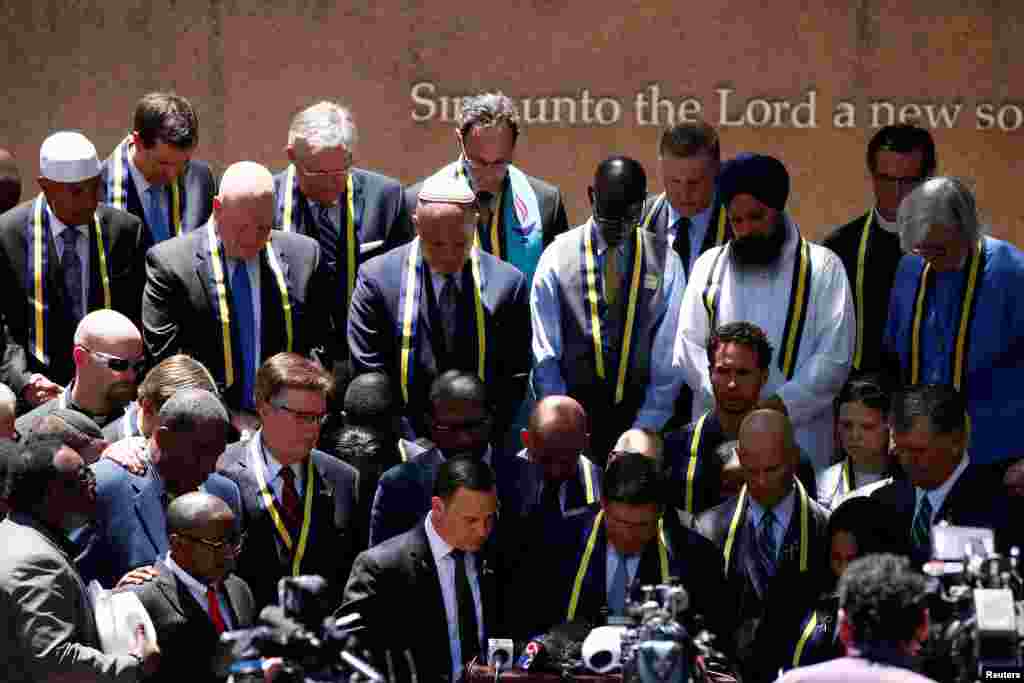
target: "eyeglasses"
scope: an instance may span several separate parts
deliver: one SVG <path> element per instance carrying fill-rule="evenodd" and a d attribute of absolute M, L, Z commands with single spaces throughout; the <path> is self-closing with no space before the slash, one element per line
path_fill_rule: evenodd
<path fill-rule="evenodd" d="M 478 420 L 456 424 L 441 424 L 435 421 L 431 421 L 431 429 L 440 435 L 446 435 L 461 432 L 466 432 L 475 431 L 484 428 L 490 424 L 490 417 L 484 417 Z"/>
<path fill-rule="evenodd" d="M 291 415 L 294 419 L 302 424 L 309 425 L 315 425 L 322 426 L 327 420 L 329 416 L 327 413 L 308 413 L 295 410 L 285 405 L 279 405 L 271 403 L 272 407 L 276 409 L 281 410 Z"/>
<path fill-rule="evenodd" d="M 102 352 L 93 350 L 88 348 L 83 345 L 78 345 L 83 349 L 96 358 L 100 363 L 115 372 L 125 372 L 132 368 L 138 375 L 144 371 L 146 364 L 146 358 L 132 360 L 126 359 Z"/>
<path fill-rule="evenodd" d="M 246 538 L 245 534 L 240 534 L 236 536 L 232 536 L 222 541 L 213 541 L 184 534 L 176 534 L 179 536 L 200 544 L 215 552 L 221 552 L 228 551 L 237 555 L 243 546 Z"/>
<path fill-rule="evenodd" d="M 632 227 L 638 225 L 644 217 L 646 201 L 643 200 L 626 208 L 624 215 L 617 217 L 611 217 L 603 216 L 599 213 L 595 202 L 593 214 L 595 222 L 612 228 L 623 227 Z"/>

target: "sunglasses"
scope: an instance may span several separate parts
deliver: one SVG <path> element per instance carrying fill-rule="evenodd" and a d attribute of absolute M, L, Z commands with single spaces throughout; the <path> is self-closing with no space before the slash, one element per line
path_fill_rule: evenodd
<path fill-rule="evenodd" d="M 145 358 L 133 360 L 123 358 L 102 352 L 93 350 L 83 345 L 78 345 L 98 360 L 100 364 L 104 365 L 111 370 L 117 372 L 124 372 L 130 369 L 134 370 L 138 374 L 142 374 L 146 366 L 146 362 Z"/>

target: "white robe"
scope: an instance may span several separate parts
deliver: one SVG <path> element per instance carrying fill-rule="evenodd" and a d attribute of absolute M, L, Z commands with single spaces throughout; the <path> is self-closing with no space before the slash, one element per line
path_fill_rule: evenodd
<path fill-rule="evenodd" d="M 718 305 L 718 325 L 738 321 L 752 322 L 764 330 L 774 350 L 768 381 L 762 391 L 762 399 L 777 393 L 785 405 L 794 426 L 797 442 L 809 455 L 817 471 L 831 465 L 833 454 L 833 400 L 845 382 L 851 369 L 856 329 L 854 305 L 843 264 L 831 250 L 810 243 L 811 281 L 808 309 L 792 379 L 787 381 L 778 366 L 791 291 L 798 228 L 786 217 L 787 235 L 779 261 L 768 267 L 739 266 L 727 251 L 723 258 Z M 727 245 L 708 250 L 695 263 L 684 294 L 673 352 L 673 368 L 681 368 L 685 380 L 694 392 L 693 414 L 698 415 L 712 407 L 714 399 L 710 382 L 706 346 L 710 331 L 703 295 L 712 265 L 721 249 L 730 249 Z"/>

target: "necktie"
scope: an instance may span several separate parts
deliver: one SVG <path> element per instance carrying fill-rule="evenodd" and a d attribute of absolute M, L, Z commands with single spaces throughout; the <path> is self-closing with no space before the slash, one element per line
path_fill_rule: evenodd
<path fill-rule="evenodd" d="M 155 244 L 162 242 L 170 237 L 170 233 L 166 214 L 163 207 L 162 196 L 164 189 L 162 186 L 151 185 L 146 191 L 147 199 L 147 207 L 145 212 L 148 220 L 151 234 Z"/>
<path fill-rule="evenodd" d="M 301 521 L 301 503 L 297 491 L 295 483 L 295 475 L 291 466 L 286 465 L 281 468 L 280 472 L 280 476 L 282 480 L 282 498 L 281 502 L 288 526 L 293 529 L 299 530 Z"/>
<path fill-rule="evenodd" d="M 207 589 L 207 595 L 208 611 L 212 624 L 219 635 L 226 630 L 226 625 L 220 607 L 217 590 L 213 585 L 209 585 Z"/>
<path fill-rule="evenodd" d="M 560 492 L 561 486 L 559 482 L 545 481 L 543 484 L 543 489 L 540 496 L 539 507 L 542 514 L 545 518 L 560 518 L 562 514 L 560 500 Z"/>
<path fill-rule="evenodd" d="M 457 320 L 457 292 L 454 275 L 446 275 L 438 300 L 444 331 L 445 342 L 448 352 L 453 352 Z"/>
<path fill-rule="evenodd" d="M 615 305 L 621 285 L 621 272 L 619 266 L 619 252 L 618 247 L 609 247 L 605 253 L 604 275 L 605 283 L 605 294 L 608 305 Z"/>
<path fill-rule="evenodd" d="M 675 224 L 676 228 L 673 246 L 674 251 L 679 255 L 683 268 L 684 274 L 688 273 L 691 246 L 689 232 L 692 222 L 690 218 L 683 216 L 678 219 Z"/>
<path fill-rule="evenodd" d="M 242 383 L 242 405 L 250 409 L 254 408 L 254 379 L 256 362 L 255 353 L 255 313 L 252 298 L 252 289 L 245 262 L 239 262 L 234 271 L 231 283 L 234 313 L 237 321 L 238 337 L 241 354 L 241 362 L 240 375 Z"/>
<path fill-rule="evenodd" d="M 489 235 L 490 226 L 493 216 L 491 205 L 493 197 L 492 193 L 485 191 L 477 192 L 477 197 L 479 208 L 479 218 L 478 225 L 479 235 Z M 491 253 L 495 253 L 495 246 L 492 244 Z"/>
<path fill-rule="evenodd" d="M 65 288 L 70 306 L 72 317 L 76 324 L 84 316 L 82 282 L 82 263 L 76 248 L 80 234 L 77 228 L 71 227 L 66 229 L 60 234 L 64 244 L 63 257 L 63 271 Z"/>
<path fill-rule="evenodd" d="M 765 574 L 768 578 L 774 576 L 776 569 L 777 546 L 775 536 L 775 527 L 776 521 L 774 513 L 770 510 L 766 510 L 762 516 L 760 528 L 758 536 L 758 543 L 762 557 L 763 567 Z"/>
<path fill-rule="evenodd" d="M 330 217 L 330 207 L 320 206 L 318 213 L 317 228 L 316 236 L 320 244 L 326 266 L 329 272 L 337 272 L 339 241 L 338 232 Z"/>
<path fill-rule="evenodd" d="M 613 576 L 608 598 L 608 603 L 609 613 L 613 615 L 623 615 L 625 612 L 626 594 L 628 581 L 627 560 L 626 556 L 616 552 L 617 566 Z"/>
<path fill-rule="evenodd" d="M 480 642 L 475 603 L 467 574 L 464 551 L 456 549 L 450 553 L 455 562 L 455 583 L 459 625 L 459 636 L 462 664 L 466 664 L 480 655 Z"/>
<path fill-rule="evenodd" d="M 915 549 L 930 551 L 932 519 L 933 508 L 928 496 L 923 494 L 917 509 L 912 528 L 912 541 Z"/>

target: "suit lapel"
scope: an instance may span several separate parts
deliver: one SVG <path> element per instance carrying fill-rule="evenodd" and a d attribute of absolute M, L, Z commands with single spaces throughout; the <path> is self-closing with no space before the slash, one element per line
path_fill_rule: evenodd
<path fill-rule="evenodd" d="M 592 553 L 579 600 L 581 604 L 577 605 L 577 618 L 591 616 L 595 617 L 601 614 L 602 610 L 607 608 L 607 538 L 603 523 L 597 534 L 594 549 Z M 593 517 L 591 523 L 585 525 L 584 536 L 580 547 L 584 548 L 592 528 Z M 575 578 L 579 566 L 573 568 L 573 578 Z M 568 606 L 568 595 L 565 602 Z"/>
<path fill-rule="evenodd" d="M 357 263 L 358 263 L 360 251 L 358 245 L 361 241 L 361 236 L 363 223 L 365 202 L 364 193 L 364 179 L 361 173 L 355 170 L 351 172 L 353 188 L 354 229 L 355 229 Z M 346 221 L 342 221 L 341 230 L 343 235 L 347 235 L 347 226 Z M 347 207 L 343 208 L 347 211 Z"/>
<path fill-rule="evenodd" d="M 208 230 L 205 225 L 198 228 L 200 235 L 194 257 L 196 275 L 203 289 L 208 312 L 219 320 L 219 305 L 216 282 L 211 261 Z M 230 289 L 230 274 L 221 248 L 218 252 L 221 258 L 221 266 L 224 277 L 225 292 L 230 319 L 230 333 L 232 337 L 232 364 L 236 369 L 241 367 L 241 351 L 238 342 Z M 226 382 L 226 369 L 223 362 L 223 334 L 221 325 L 215 325 L 217 329 L 212 331 L 216 338 L 217 353 L 212 356 L 217 359 L 214 368 L 210 368 L 221 380 Z M 236 382 L 238 378 L 236 370 Z"/>
<path fill-rule="evenodd" d="M 268 358 L 275 353 L 286 349 L 286 332 L 282 301 L 276 277 L 269 263 L 266 250 L 261 250 L 259 257 L 260 270 L 261 334 L 261 357 Z M 287 286 L 289 270 L 289 263 L 282 251 L 274 247 L 273 240 L 268 243 L 268 248 L 273 249 Z"/>
<path fill-rule="evenodd" d="M 146 535 L 153 547 L 156 555 L 160 555 L 167 550 L 167 533 L 160 488 L 151 468 L 147 478 L 146 482 L 137 488 L 137 492 L 133 502 L 136 514 Z"/>
<path fill-rule="evenodd" d="M 424 629 L 424 633 L 431 633 L 436 640 L 435 644 L 431 649 L 438 653 L 446 664 L 445 671 L 451 671 L 452 665 L 450 649 L 447 636 L 448 630 L 447 614 L 445 609 L 438 571 L 429 544 L 423 524 L 418 524 L 415 532 L 410 537 L 409 557 L 411 562 L 416 584 L 419 588 L 423 606 L 432 612 L 434 624 Z"/>

